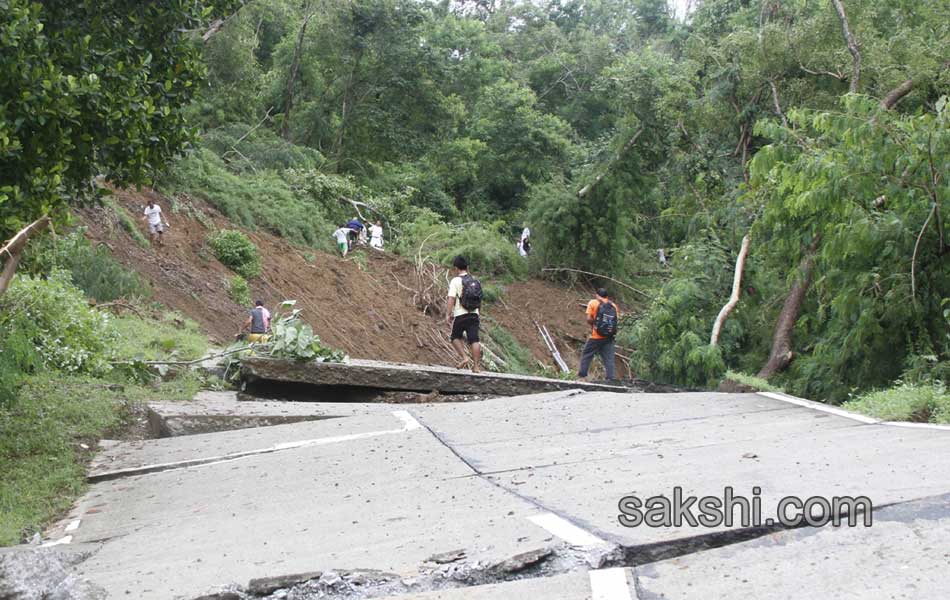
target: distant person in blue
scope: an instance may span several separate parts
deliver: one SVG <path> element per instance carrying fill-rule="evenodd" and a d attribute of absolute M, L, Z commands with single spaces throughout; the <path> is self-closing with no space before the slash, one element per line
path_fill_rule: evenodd
<path fill-rule="evenodd" d="M 357 219 L 359 218 L 353 217 L 345 226 L 353 232 L 349 235 L 350 247 L 351 248 L 363 231 L 365 226 Z"/>

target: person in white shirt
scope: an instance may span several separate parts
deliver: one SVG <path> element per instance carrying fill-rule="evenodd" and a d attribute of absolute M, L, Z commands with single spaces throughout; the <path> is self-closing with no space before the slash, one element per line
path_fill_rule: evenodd
<path fill-rule="evenodd" d="M 376 223 L 369 228 L 370 236 L 370 247 L 377 249 L 383 249 L 383 229 L 381 225 L 381 221 L 376 221 Z"/>
<path fill-rule="evenodd" d="M 152 242 L 156 242 L 156 236 L 160 246 L 164 246 L 163 233 L 166 228 L 171 227 L 163 216 L 161 208 L 150 199 L 144 211 L 143 220 L 147 220 L 149 234 Z"/>
<path fill-rule="evenodd" d="M 522 256 L 526 256 L 530 254 L 531 248 L 530 236 L 531 234 L 530 230 L 526 225 L 522 232 L 519 245 L 519 252 Z"/>
<path fill-rule="evenodd" d="M 332 235 L 336 240 L 338 247 L 341 252 L 343 257 L 345 258 L 347 254 L 349 245 L 348 241 L 348 237 L 353 231 L 346 226 L 342 226 L 335 231 L 334 231 Z"/>

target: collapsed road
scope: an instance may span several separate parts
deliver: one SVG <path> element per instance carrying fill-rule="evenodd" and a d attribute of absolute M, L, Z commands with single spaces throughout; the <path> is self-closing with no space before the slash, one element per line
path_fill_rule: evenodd
<path fill-rule="evenodd" d="M 653 393 L 568 390 L 466 403 L 401 405 L 315 402 L 273 403 L 267 409 L 227 393 L 201 399 L 191 412 L 156 404 L 156 420 L 200 417 L 201 406 L 238 424 L 246 416 L 251 428 L 106 444 L 90 470 L 91 487 L 66 518 L 47 532 L 49 551 L 78 555 L 70 575 L 108 598 L 391 598 L 404 600 L 533 598 L 619 600 L 658 598 L 710 598 L 741 594 L 756 598 L 883 597 L 943 598 L 950 579 L 950 427 L 882 423 L 830 407 L 777 394 Z M 873 503 L 873 527 L 622 526 L 617 505 L 624 496 L 669 496 L 677 485 L 690 495 L 721 494 L 726 485 L 745 495 L 760 487 L 762 506 L 773 506 L 784 496 L 867 496 Z"/>

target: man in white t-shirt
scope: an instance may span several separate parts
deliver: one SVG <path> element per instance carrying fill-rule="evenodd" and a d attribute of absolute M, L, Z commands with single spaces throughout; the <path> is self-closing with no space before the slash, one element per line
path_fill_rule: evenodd
<path fill-rule="evenodd" d="M 160 246 L 164 246 L 163 233 L 166 228 L 170 227 L 166 219 L 164 219 L 161 208 L 150 199 L 144 211 L 143 220 L 147 221 L 149 234 L 153 244 L 157 239 Z"/>
<path fill-rule="evenodd" d="M 341 252 L 343 257 L 345 258 L 348 251 L 349 243 L 348 236 L 354 232 L 346 226 L 342 226 L 335 231 L 334 231 L 332 235 L 336 240 L 338 247 Z"/>
<path fill-rule="evenodd" d="M 457 366 L 460 370 L 469 364 L 463 341 L 463 334 L 471 350 L 472 371 L 476 373 L 480 372 L 481 349 L 479 339 L 479 327 L 480 323 L 479 308 L 482 294 L 479 282 L 468 273 L 468 262 L 463 256 L 456 256 L 453 262 L 456 276 L 450 281 L 448 293 L 446 316 L 446 324 L 451 326 L 451 333 L 450 340 L 453 347 L 463 360 Z M 463 305 L 466 289 L 471 287 L 475 290 L 474 294 L 470 293 L 468 297 L 469 308 Z M 477 296 L 476 304 L 472 305 L 472 295 Z"/>
<path fill-rule="evenodd" d="M 383 249 L 383 229 L 381 225 L 381 221 L 376 221 L 376 223 L 369 228 L 370 238 L 370 247 L 377 249 Z"/>

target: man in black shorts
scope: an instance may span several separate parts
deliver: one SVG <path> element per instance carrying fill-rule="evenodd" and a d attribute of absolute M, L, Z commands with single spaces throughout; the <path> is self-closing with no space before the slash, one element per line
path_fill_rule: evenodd
<path fill-rule="evenodd" d="M 480 283 L 468 273 L 468 264 L 465 258 L 461 256 L 456 256 L 453 262 L 455 274 L 449 285 L 446 315 L 446 324 L 451 326 L 451 343 L 458 354 L 462 357 L 462 361 L 456 367 L 460 369 L 465 368 L 469 363 L 463 340 L 463 333 L 471 349 L 472 372 L 480 372 L 481 347 L 479 341 L 479 308 L 482 296 Z"/>

